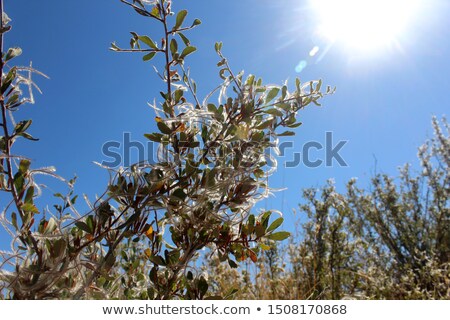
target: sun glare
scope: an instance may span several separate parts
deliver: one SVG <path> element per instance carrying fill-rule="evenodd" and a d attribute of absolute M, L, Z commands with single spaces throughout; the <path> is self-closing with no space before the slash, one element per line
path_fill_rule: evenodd
<path fill-rule="evenodd" d="M 341 42 L 354 48 L 361 49 L 373 49 L 392 44 L 396 42 L 406 31 L 408 24 L 418 10 L 418 4 L 420 0 L 310 0 L 313 7 L 317 12 L 319 20 L 319 33 L 323 36 L 334 42 Z"/>

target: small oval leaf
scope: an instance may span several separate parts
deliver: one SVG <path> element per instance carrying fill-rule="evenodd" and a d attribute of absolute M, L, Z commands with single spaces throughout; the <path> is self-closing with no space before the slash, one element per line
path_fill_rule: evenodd
<path fill-rule="evenodd" d="M 285 231 L 283 231 L 279 232 L 273 233 L 265 237 L 271 240 L 280 241 L 282 241 L 286 239 L 290 236 L 290 233 Z"/>

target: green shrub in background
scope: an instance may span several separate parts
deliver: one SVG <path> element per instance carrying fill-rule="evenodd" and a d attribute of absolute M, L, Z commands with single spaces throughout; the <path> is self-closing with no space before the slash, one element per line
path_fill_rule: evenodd
<path fill-rule="evenodd" d="M 287 246 L 273 246 L 263 254 L 257 264 L 236 270 L 231 270 L 213 260 L 204 266 L 212 281 L 211 285 L 215 292 L 221 292 L 236 288 L 245 288 L 237 293 L 236 298 L 245 299 L 450 299 L 450 129 L 445 117 L 441 122 L 433 118 L 434 137 L 419 148 L 418 156 L 422 171 L 416 174 L 408 164 L 401 168 L 399 177 L 395 179 L 384 174 L 375 174 L 366 190 L 356 185 L 356 178 L 348 182 L 346 193 L 337 192 L 332 181 L 320 189 L 311 188 L 303 191 L 303 201 L 299 209 L 302 214 L 295 233 Z"/>

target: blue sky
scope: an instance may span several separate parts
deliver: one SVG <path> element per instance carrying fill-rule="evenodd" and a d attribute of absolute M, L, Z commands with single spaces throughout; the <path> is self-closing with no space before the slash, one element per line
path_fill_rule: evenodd
<path fill-rule="evenodd" d="M 407 30 L 398 40 L 400 47 L 385 47 L 370 51 L 362 51 L 336 42 L 332 44 L 318 40 L 315 32 L 318 21 L 307 0 L 268 1 L 264 0 L 196 1 L 179 1 L 174 4 L 175 11 L 187 7 L 191 19 L 200 18 L 203 24 L 190 33 L 190 38 L 199 51 L 187 60 L 201 93 L 205 94 L 220 83 L 216 66 L 218 59 L 213 49 L 215 41 L 223 41 L 225 54 L 233 68 L 261 76 L 266 83 L 279 83 L 299 77 L 304 81 L 321 78 L 327 84 L 338 87 L 336 94 L 323 100 L 323 107 L 310 107 L 299 115 L 303 123 L 294 139 L 294 151 L 301 151 L 301 146 L 308 141 L 325 142 L 325 132 L 332 131 L 335 141 L 348 140 L 341 153 L 349 167 L 319 167 L 314 169 L 303 166 L 279 170 L 271 179 L 272 187 L 289 189 L 262 203 L 269 208 L 284 209 L 288 221 L 292 221 L 290 212 L 300 201 L 300 189 L 323 185 L 328 178 L 334 178 L 339 190 L 350 177 L 358 177 L 362 186 L 366 186 L 369 178 L 375 170 L 395 175 L 397 167 L 406 162 L 416 163 L 416 148 L 432 133 L 430 125 L 431 116 L 449 114 L 450 96 L 450 1 L 438 0 L 424 1 L 420 11 L 409 23 Z M 25 108 L 18 116 L 33 119 L 32 134 L 40 139 L 39 143 L 19 142 L 16 151 L 32 158 L 36 167 L 54 165 L 63 177 L 79 176 L 75 192 L 87 194 L 91 199 L 105 190 L 107 174 L 92 162 L 106 160 L 101 151 L 102 145 L 109 140 L 121 141 L 124 132 L 131 132 L 131 139 L 147 143 L 142 134 L 156 131 L 153 111 L 145 104 L 158 97 L 162 84 L 153 71 L 151 63 L 143 63 L 140 55 L 120 54 L 108 51 L 111 41 L 127 46 L 130 31 L 158 36 L 159 26 L 136 14 L 117 0 L 37 1 L 5 0 L 5 10 L 12 19 L 13 29 L 6 37 L 6 46 L 21 46 L 24 52 L 20 59 L 21 65 L 33 60 L 33 66 L 49 76 L 50 80 L 35 78 L 43 92 L 43 96 L 36 96 L 36 104 Z M 310 50 L 316 46 L 330 48 L 320 61 L 315 57 L 309 57 Z M 50 181 L 47 195 L 65 188 Z M 295 67 L 304 59 L 308 61 L 307 67 L 299 74 Z M 280 163 L 291 158 L 292 148 Z M 323 157 L 323 153 L 317 152 L 311 156 Z M 5 194 L 1 194 L 0 201 L 4 203 Z"/>

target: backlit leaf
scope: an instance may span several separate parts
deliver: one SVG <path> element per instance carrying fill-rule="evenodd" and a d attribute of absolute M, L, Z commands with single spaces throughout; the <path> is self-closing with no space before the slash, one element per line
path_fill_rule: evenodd
<path fill-rule="evenodd" d="M 283 223 L 284 219 L 281 217 L 273 221 L 267 229 L 266 232 L 270 232 L 276 229 Z"/>
<path fill-rule="evenodd" d="M 176 22 L 174 28 L 175 30 L 180 28 L 184 20 L 187 15 L 188 11 L 184 9 L 179 12 L 178 13 L 176 17 Z"/>
<path fill-rule="evenodd" d="M 281 232 L 277 232 L 269 235 L 266 237 L 271 240 L 280 241 L 287 239 L 290 235 L 290 233 L 285 231 L 279 231 Z"/>

